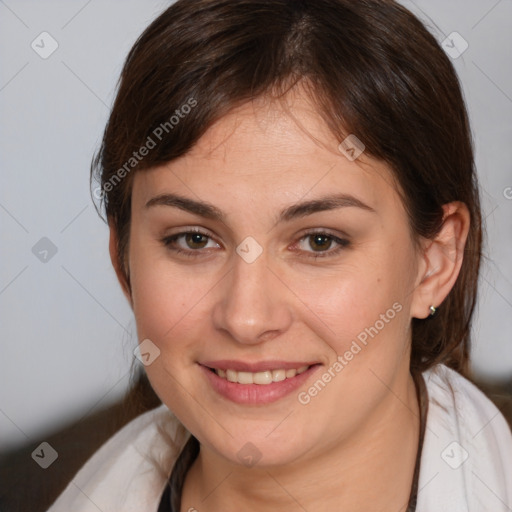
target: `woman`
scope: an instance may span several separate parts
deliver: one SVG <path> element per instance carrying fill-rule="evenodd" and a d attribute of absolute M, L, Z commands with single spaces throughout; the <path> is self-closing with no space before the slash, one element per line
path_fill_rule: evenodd
<path fill-rule="evenodd" d="M 144 31 L 127 58 L 114 105 L 93 170 L 98 173 L 110 231 L 110 253 L 119 281 L 134 312 L 140 344 L 137 355 L 163 405 L 133 421 L 99 450 L 72 481 L 50 511 L 117 511 L 318 510 L 451 512 L 473 510 L 503 511 L 512 509 L 512 437 L 504 417 L 467 379 L 471 320 L 475 303 L 481 247 L 481 216 L 469 126 L 461 90 L 450 60 L 421 23 L 408 11 L 391 0 L 315 0 L 178 0 Z"/>

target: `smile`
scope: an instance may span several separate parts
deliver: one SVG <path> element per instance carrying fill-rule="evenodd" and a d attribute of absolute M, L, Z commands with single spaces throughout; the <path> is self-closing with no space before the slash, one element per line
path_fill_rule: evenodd
<path fill-rule="evenodd" d="M 292 393 L 305 384 L 308 379 L 323 365 L 315 362 L 308 363 L 304 362 L 271 361 L 252 363 L 230 360 L 201 362 L 199 366 L 208 383 L 211 390 L 217 395 L 232 402 L 245 405 L 263 405 L 277 401 Z"/>
<path fill-rule="evenodd" d="M 247 385 L 253 384 L 262 385 L 268 385 L 274 382 L 280 382 L 292 378 L 305 372 L 310 367 L 306 365 L 296 369 L 278 369 L 256 372 L 238 371 L 231 369 L 224 370 L 220 369 L 212 369 L 220 378 L 226 379 L 229 382 Z"/>

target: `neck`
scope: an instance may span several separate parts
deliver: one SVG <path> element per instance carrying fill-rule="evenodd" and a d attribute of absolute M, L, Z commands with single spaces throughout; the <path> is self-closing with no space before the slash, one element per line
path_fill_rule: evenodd
<path fill-rule="evenodd" d="M 398 383 L 379 407 L 349 439 L 333 441 L 332 445 L 313 455 L 307 454 L 289 465 L 247 468 L 234 464 L 201 445 L 199 455 L 186 476 L 182 497 L 181 511 L 195 510 L 209 512 L 220 510 L 227 512 L 242 510 L 257 512 L 275 509 L 284 512 L 290 512 L 302 509 L 315 511 L 348 510 L 352 512 L 381 511 L 406 511 L 412 485 L 418 446 L 420 424 L 419 409 L 414 381 L 409 374 L 402 384 Z"/>

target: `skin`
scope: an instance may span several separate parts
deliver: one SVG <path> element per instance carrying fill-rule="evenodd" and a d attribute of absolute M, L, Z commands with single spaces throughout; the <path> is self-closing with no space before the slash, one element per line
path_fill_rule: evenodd
<path fill-rule="evenodd" d="M 461 252 L 469 229 L 469 214 L 462 203 L 445 204 L 445 223 L 437 238 L 413 243 L 407 217 L 389 168 L 364 154 L 352 163 L 337 150 L 339 141 L 330 133 L 303 91 L 293 90 L 282 103 L 260 99 L 236 109 L 212 126 L 186 156 L 134 176 L 128 262 L 131 288 L 116 263 L 115 231 L 111 229 L 111 255 L 119 278 L 135 314 L 139 340 L 150 339 L 160 348 L 160 355 L 146 370 L 156 393 L 201 443 L 200 454 L 186 477 L 181 510 L 215 511 L 312 510 L 388 511 L 406 510 L 418 446 L 419 412 L 414 383 L 409 371 L 412 317 L 427 318 L 430 304 L 440 305 L 455 282 L 462 260 Z M 267 405 L 238 405 L 221 397 L 211 388 L 197 361 L 233 359 L 251 362 L 274 360 L 317 362 L 322 364 L 298 391 Z M 397 302 L 402 308 L 306 406 L 298 402 L 298 392 L 305 391 L 347 351 L 358 334 L 374 324 Z M 334 194 L 351 194 L 374 211 L 352 206 L 322 211 L 289 220 L 277 221 L 280 211 L 292 205 Z M 175 194 L 211 204 L 223 212 L 223 221 L 209 219 L 169 205 L 146 206 L 147 202 L 160 194 Z M 175 253 L 161 239 L 198 228 L 208 236 L 195 241 L 182 236 L 173 245 L 197 254 L 194 258 Z M 250 235 L 264 250 L 254 262 L 248 263 L 235 252 L 238 245 Z M 244 466 L 236 455 L 248 441 L 256 446 L 261 458 L 253 468 Z M 342 247 L 327 237 L 320 246 L 307 234 L 311 229 L 350 241 Z"/>

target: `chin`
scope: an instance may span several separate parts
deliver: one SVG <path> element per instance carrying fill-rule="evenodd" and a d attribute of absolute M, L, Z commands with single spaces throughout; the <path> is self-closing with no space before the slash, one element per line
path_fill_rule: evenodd
<path fill-rule="evenodd" d="M 287 443 L 280 439 L 254 435 L 254 433 L 245 435 L 235 434 L 233 431 L 234 437 L 220 440 L 215 440 L 205 439 L 203 444 L 208 446 L 219 455 L 233 464 L 250 468 L 268 469 L 292 464 L 309 451 L 308 443 L 303 439 L 294 438 L 290 439 L 290 434 L 283 436 L 288 438 Z"/>

